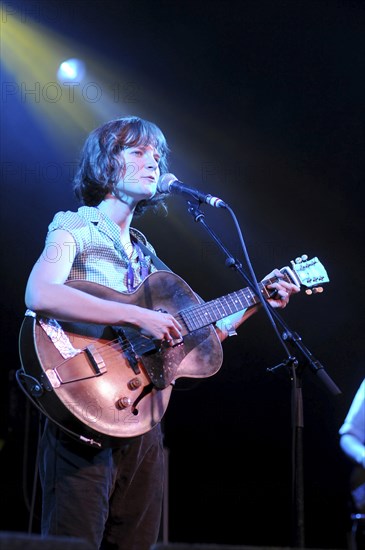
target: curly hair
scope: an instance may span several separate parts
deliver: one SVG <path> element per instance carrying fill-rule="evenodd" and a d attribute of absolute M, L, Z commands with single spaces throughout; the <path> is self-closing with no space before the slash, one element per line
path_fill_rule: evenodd
<path fill-rule="evenodd" d="M 77 198 L 84 204 L 88 206 L 96 206 L 104 199 L 107 193 L 113 193 L 114 189 L 125 169 L 125 164 L 120 153 L 125 148 L 151 145 L 156 148 L 160 156 L 159 166 L 161 175 L 168 170 L 167 160 L 169 149 L 165 138 L 161 130 L 153 123 L 135 116 L 130 116 L 112 120 L 92 131 L 86 140 L 82 150 L 78 168 L 73 181 L 73 188 Z M 150 199 L 142 200 L 137 204 L 134 215 L 141 215 L 148 208 L 167 210 L 165 202 L 166 194 L 157 194 Z"/>

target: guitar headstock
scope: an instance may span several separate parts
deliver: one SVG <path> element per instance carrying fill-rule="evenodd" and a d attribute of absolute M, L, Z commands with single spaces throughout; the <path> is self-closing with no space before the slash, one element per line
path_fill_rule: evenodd
<path fill-rule="evenodd" d="M 323 292 L 322 285 L 329 282 L 329 279 L 326 270 L 317 257 L 315 257 L 309 260 L 307 255 L 303 255 L 291 261 L 291 268 L 283 268 L 297 286 L 305 286 L 307 289 L 306 294 L 311 294 Z"/>

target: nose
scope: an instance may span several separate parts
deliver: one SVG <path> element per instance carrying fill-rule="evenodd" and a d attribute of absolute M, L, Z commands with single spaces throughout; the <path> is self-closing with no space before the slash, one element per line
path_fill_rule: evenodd
<path fill-rule="evenodd" d="M 152 169 L 155 170 L 158 168 L 159 164 L 157 160 L 155 158 L 155 153 L 152 151 L 148 151 L 147 154 L 147 162 L 146 160 L 147 167 Z"/>

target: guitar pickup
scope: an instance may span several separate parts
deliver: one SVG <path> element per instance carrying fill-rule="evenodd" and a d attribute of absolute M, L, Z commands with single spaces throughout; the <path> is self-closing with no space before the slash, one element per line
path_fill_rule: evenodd
<path fill-rule="evenodd" d="M 126 335 L 124 330 L 119 327 L 114 329 L 115 333 L 116 333 L 122 350 L 125 357 L 133 371 L 136 375 L 140 374 L 139 361 L 139 356 L 135 351 L 134 347 L 130 340 Z"/>
<path fill-rule="evenodd" d="M 125 355 L 125 356 L 129 364 L 133 371 L 136 375 L 140 374 L 141 371 L 140 371 L 138 358 L 133 349 L 129 349 L 124 351 Z"/>

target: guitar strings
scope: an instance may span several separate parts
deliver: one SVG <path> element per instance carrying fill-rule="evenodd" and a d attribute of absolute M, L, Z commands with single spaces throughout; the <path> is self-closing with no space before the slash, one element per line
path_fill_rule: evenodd
<path fill-rule="evenodd" d="M 176 314 L 175 319 L 185 326 L 188 330 L 192 332 L 210 324 L 221 318 L 222 312 L 227 316 L 232 313 L 232 308 L 227 298 L 231 298 L 234 308 L 233 312 L 239 311 L 240 307 L 244 308 L 244 303 L 242 305 L 240 296 L 244 296 L 247 301 L 255 297 L 255 294 L 248 288 L 235 291 L 228 295 L 207 303 L 196 304 Z M 123 353 L 129 351 L 138 354 L 138 347 L 142 353 L 148 344 L 151 345 L 151 338 L 145 337 L 140 334 L 136 337 L 123 340 L 123 335 L 99 345 L 95 345 L 95 350 L 99 353 L 111 350 Z M 217 319 L 213 316 L 209 318 L 207 317 L 212 306 L 215 303 L 218 314 Z M 225 306 L 222 302 L 223 298 L 229 310 L 227 313 Z M 56 368 L 68 361 L 67 359 L 59 364 Z M 271 283 L 272 279 L 270 279 L 267 284 Z M 262 285 L 264 290 L 266 286 Z M 244 293 L 248 293 L 248 296 Z M 239 307 L 237 305 L 238 301 Z"/>

